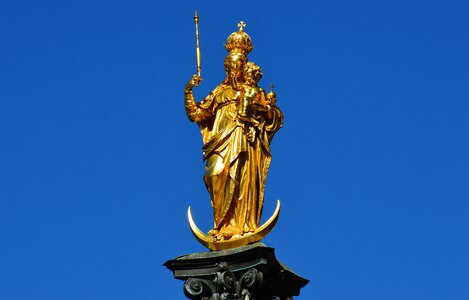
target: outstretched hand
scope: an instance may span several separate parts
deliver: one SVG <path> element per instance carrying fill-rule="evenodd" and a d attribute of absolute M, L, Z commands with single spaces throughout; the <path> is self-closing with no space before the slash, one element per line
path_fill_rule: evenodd
<path fill-rule="evenodd" d="M 191 91 L 194 86 L 198 86 L 202 80 L 202 79 L 198 74 L 194 74 L 191 79 L 190 79 L 186 85 L 185 90 L 186 92 Z"/>
<path fill-rule="evenodd" d="M 193 87 L 194 85 L 197 86 L 198 86 L 202 80 L 202 79 L 198 74 L 194 74 L 191 79 L 190 81 Z"/>

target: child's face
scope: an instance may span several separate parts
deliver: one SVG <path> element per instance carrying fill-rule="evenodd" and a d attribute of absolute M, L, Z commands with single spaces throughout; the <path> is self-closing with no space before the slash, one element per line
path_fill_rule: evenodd
<path fill-rule="evenodd" d="M 252 69 L 248 69 L 245 76 L 246 77 L 246 81 L 251 84 L 256 83 L 258 82 L 260 78 L 259 74 L 260 73 L 256 71 L 258 70 Z"/>

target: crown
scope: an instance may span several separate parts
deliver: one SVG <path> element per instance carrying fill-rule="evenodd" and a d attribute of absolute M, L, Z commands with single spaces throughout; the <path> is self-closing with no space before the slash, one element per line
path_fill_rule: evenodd
<path fill-rule="evenodd" d="M 246 56 L 250 53 L 253 48 L 250 36 L 244 32 L 244 27 L 247 25 L 242 21 L 241 20 L 238 24 L 239 30 L 236 32 L 234 32 L 229 36 L 225 45 L 225 49 L 231 53 L 232 52 L 238 52 L 243 54 Z"/>

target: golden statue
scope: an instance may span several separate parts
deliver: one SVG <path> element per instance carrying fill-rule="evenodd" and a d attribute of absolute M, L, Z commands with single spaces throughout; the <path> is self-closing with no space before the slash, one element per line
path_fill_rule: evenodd
<path fill-rule="evenodd" d="M 194 235 L 206 246 L 213 250 L 227 249 L 258 241 L 272 229 L 278 217 L 280 206 L 279 201 L 274 215 L 263 225 L 259 228 L 264 198 L 264 188 L 271 159 L 270 142 L 275 132 L 281 128 L 284 116 L 276 105 L 276 97 L 272 90 L 268 95 L 258 84 L 262 76 L 262 69 L 254 63 L 247 60 L 247 56 L 252 49 L 251 38 L 244 31 L 245 23 L 240 21 L 238 31 L 229 36 L 225 47 L 229 52 L 224 61 L 226 77 L 210 94 L 199 102 L 194 101 L 193 87 L 199 85 L 202 79 L 200 75 L 200 51 L 197 32 L 197 61 L 198 73 L 193 76 L 184 89 L 185 109 L 190 121 L 198 123 L 203 141 L 203 158 L 206 163 L 206 171 L 204 175 L 205 184 L 210 195 L 214 214 L 214 226 L 207 235 L 199 230 L 193 220 L 189 209 L 189 221 Z M 198 15 L 195 18 L 197 31 Z"/>

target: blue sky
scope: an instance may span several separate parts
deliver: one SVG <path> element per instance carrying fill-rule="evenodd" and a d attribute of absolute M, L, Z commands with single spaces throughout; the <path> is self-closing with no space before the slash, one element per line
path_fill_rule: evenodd
<path fill-rule="evenodd" d="M 263 242 L 276 249 L 278 259 L 311 281 L 298 299 L 469 299 L 469 116 L 469 3 L 465 1 L 239 1 L 235 2 L 205 1 L 3 1 L 0 9 L 0 299 L 184 299 L 181 282 L 172 279 L 172 274 L 161 265 L 167 260 L 186 253 L 205 251 L 190 234 L 185 215 L 189 204 L 199 226 L 208 231 L 212 221 L 208 194 L 203 183 L 202 141 L 196 125 L 189 122 L 184 113 L 182 87 L 196 70 L 195 63 L 193 11 L 199 10 L 203 84 L 194 91 L 200 100 L 223 79 L 224 42 L 240 20 L 245 20 L 255 48 L 248 58 L 263 67 L 262 87 L 275 84 L 279 105 L 285 116 L 285 123 L 272 142 L 273 159 L 266 187 L 264 219 L 272 213 L 277 199 L 282 200 L 282 212 L 276 228 Z"/>

